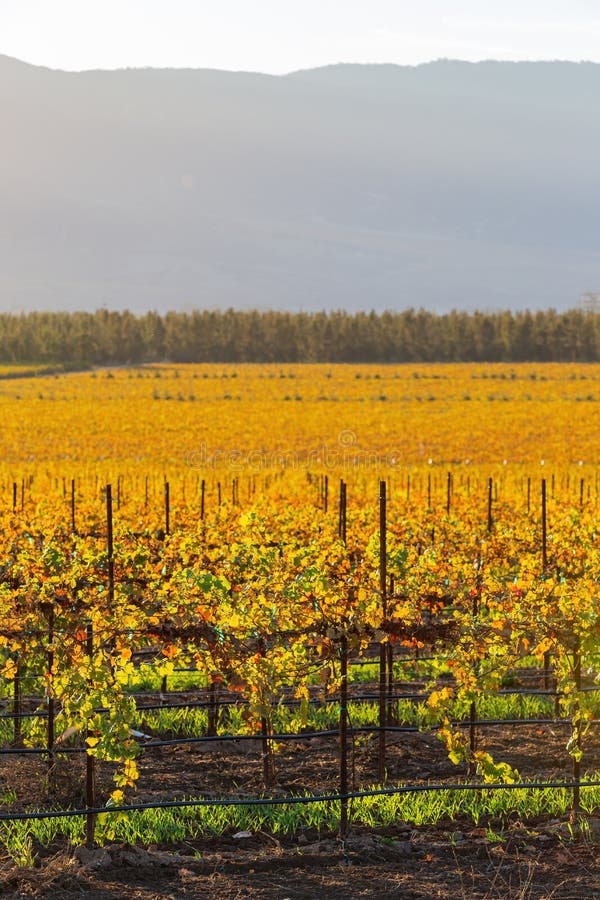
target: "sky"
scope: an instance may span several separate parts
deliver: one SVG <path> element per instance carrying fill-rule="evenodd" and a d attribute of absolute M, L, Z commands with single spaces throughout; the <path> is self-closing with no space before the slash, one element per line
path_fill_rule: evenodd
<path fill-rule="evenodd" d="M 412 65 L 443 57 L 476 61 L 483 59 L 559 59 L 600 61 L 600 0 L 0 0 L 0 53 L 40 65 L 73 70 L 96 68 L 153 67 L 183 67 L 254 71 L 276 74 L 340 62 L 373 62 Z"/>

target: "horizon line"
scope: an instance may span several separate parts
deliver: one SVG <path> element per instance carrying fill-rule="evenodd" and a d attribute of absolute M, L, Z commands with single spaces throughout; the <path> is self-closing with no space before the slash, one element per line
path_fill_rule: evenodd
<path fill-rule="evenodd" d="M 341 67 L 416 69 L 442 63 L 448 63 L 472 66 L 491 64 L 525 65 L 556 64 L 578 66 L 586 65 L 599 66 L 600 60 L 551 58 L 517 59 L 500 59 L 486 56 L 476 60 L 461 59 L 456 57 L 435 57 L 415 63 L 405 63 L 389 61 L 353 61 L 343 60 L 312 66 L 291 69 L 284 72 L 269 72 L 251 69 L 220 68 L 209 66 L 139 65 L 104 67 L 92 66 L 88 68 L 62 68 L 35 62 L 11 55 L 0 51 L 0 58 L 20 65 L 52 72 L 67 74 L 163 71 L 176 72 L 216 72 L 228 74 L 261 76 L 271 78 L 279 78 Z"/>

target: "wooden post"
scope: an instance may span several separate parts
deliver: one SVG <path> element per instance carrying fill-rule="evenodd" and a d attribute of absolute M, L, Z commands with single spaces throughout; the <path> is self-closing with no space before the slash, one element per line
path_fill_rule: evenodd
<path fill-rule="evenodd" d="M 542 478 L 541 488 L 542 510 L 542 561 L 543 571 L 546 572 L 548 563 L 547 556 L 547 507 L 546 484 L 546 480 Z"/>
<path fill-rule="evenodd" d="M 262 752 L 263 774 L 263 783 L 266 788 L 272 783 L 274 776 L 273 750 L 271 741 L 269 735 L 270 731 L 267 716 L 261 716 Z M 258 642 L 258 651 L 264 656 L 266 652 L 266 644 L 265 639 L 261 637 Z"/>
<path fill-rule="evenodd" d="M 75 479 L 71 479 L 71 530 L 74 535 L 76 532 L 75 507 Z"/>
<path fill-rule="evenodd" d="M 86 809 L 94 809 L 96 805 L 95 776 L 95 757 L 87 751 L 86 758 Z M 93 848 L 95 843 L 94 838 L 95 833 L 96 813 L 88 813 L 86 817 L 86 844 L 89 849 Z M 93 627 L 91 623 L 87 624 L 86 646 L 87 654 L 91 660 L 93 656 Z M 88 730 L 85 736 L 91 736 Z"/>
<path fill-rule="evenodd" d="M 339 503 L 338 518 L 338 536 L 345 544 L 346 540 L 346 485 L 342 478 L 340 481 Z"/>
<path fill-rule="evenodd" d="M 473 758 L 477 748 L 477 738 L 476 729 L 477 713 L 476 702 L 472 699 L 469 709 L 469 743 L 471 759 L 470 759 L 468 767 L 468 775 L 472 776 L 476 774 L 476 767 Z"/>
<path fill-rule="evenodd" d="M 215 682 L 211 681 L 209 688 L 209 696 L 208 723 L 207 734 L 210 736 L 215 736 L 217 732 L 217 715 L 218 711 L 217 702 L 217 687 Z"/>
<path fill-rule="evenodd" d="M 469 738 L 470 758 L 468 768 L 468 775 L 472 776 L 476 774 L 476 766 L 474 760 L 474 755 L 477 749 L 477 731 L 476 727 L 477 715 L 477 706 L 475 700 L 472 700 L 469 708 Z M 472 612 L 473 626 L 475 627 L 479 611 L 479 604 L 482 587 L 482 567 L 483 561 L 480 553 L 477 569 L 476 587 L 473 598 L 472 605 Z M 490 490 L 492 480 L 490 477 Z"/>
<path fill-rule="evenodd" d="M 52 768 L 54 760 L 55 720 L 55 706 L 53 682 L 54 654 L 53 644 L 54 638 L 54 607 L 50 603 L 48 611 L 48 646 L 46 660 L 48 682 L 47 693 L 47 739 L 48 763 L 49 768 Z"/>
<path fill-rule="evenodd" d="M 263 778 L 264 786 L 267 787 L 272 783 L 273 778 L 272 753 L 271 743 L 269 739 L 269 730 L 267 718 L 262 715 L 261 720 L 262 748 L 263 772 Z"/>
<path fill-rule="evenodd" d="M 348 826 L 348 758 L 347 735 L 347 681 L 348 661 L 347 638 L 344 634 L 341 639 L 340 658 L 340 672 L 341 676 L 340 687 L 339 739 L 340 743 L 340 785 L 339 790 L 341 798 L 340 803 L 340 815 L 339 836 L 342 841 L 346 839 Z"/>
<path fill-rule="evenodd" d="M 17 656 L 15 661 L 16 663 L 16 669 L 13 681 L 13 713 L 15 717 L 13 721 L 14 725 L 14 743 L 19 744 L 21 737 L 21 682 L 20 673 L 21 667 L 19 655 Z"/>
<path fill-rule="evenodd" d="M 577 693 L 577 697 L 575 704 L 574 716 L 577 720 L 576 728 L 575 751 L 573 758 L 572 768 L 573 776 L 573 796 L 572 817 L 575 818 L 580 814 L 580 787 L 581 765 L 580 752 L 581 754 L 581 722 L 579 719 L 579 693 L 581 690 L 581 655 L 579 639 L 577 639 L 573 654 L 573 669 L 575 686 Z"/>
<path fill-rule="evenodd" d="M 447 490 L 446 511 L 449 515 L 451 507 L 452 483 L 452 476 L 451 472 L 447 472 Z"/>
<path fill-rule="evenodd" d="M 170 489 L 169 482 L 165 480 L 164 489 L 164 497 L 165 519 L 165 534 L 168 535 L 170 534 Z"/>
<path fill-rule="evenodd" d="M 107 529 L 107 550 L 108 572 L 108 598 L 111 605 L 114 600 L 114 558 L 113 535 L 113 518 L 112 495 L 112 488 L 110 484 L 106 485 L 106 507 Z"/>
<path fill-rule="evenodd" d="M 393 665 L 394 647 L 391 641 L 388 640 L 387 647 L 387 724 L 396 723 L 396 716 L 393 707 L 394 674 Z M 389 596 L 393 599 L 395 587 L 395 582 L 393 574 L 389 578 Z"/>
<path fill-rule="evenodd" d="M 379 552 L 380 588 L 383 620 L 387 619 L 387 517 L 386 484 L 385 480 L 380 480 L 379 505 Z M 379 695 L 379 740 L 378 773 L 379 784 L 385 781 L 386 754 L 386 714 L 387 710 L 386 695 L 386 672 L 387 654 L 385 642 L 381 641 L 380 648 Z"/>
<path fill-rule="evenodd" d="M 340 691 L 339 733 L 340 745 L 340 793 L 341 797 L 340 806 L 340 819 L 339 834 L 340 840 L 344 840 L 347 834 L 348 818 L 348 800 L 347 796 L 348 788 L 347 757 L 347 671 L 348 661 L 347 638 L 344 634 L 341 639 L 340 654 L 340 672 L 341 676 Z M 340 484 L 339 515 L 339 522 L 338 533 L 342 541 L 346 545 L 346 527 L 347 506 L 346 483 L 341 479 Z"/>
<path fill-rule="evenodd" d="M 204 521 L 205 515 L 205 479 L 202 479 L 201 484 L 201 498 L 200 515 L 201 521 Z"/>
<path fill-rule="evenodd" d="M 487 524 L 487 528 L 488 532 L 491 532 L 493 528 L 492 507 L 493 497 L 493 479 L 490 477 L 488 481 L 488 501 Z"/>
<path fill-rule="evenodd" d="M 542 513 L 542 569 L 544 574 L 546 572 L 548 563 L 547 556 L 547 508 L 546 485 L 546 480 L 542 478 L 541 489 Z M 544 688 L 548 690 L 549 682 L 549 678 L 550 656 L 549 651 L 545 651 L 543 659 L 544 675 Z"/>

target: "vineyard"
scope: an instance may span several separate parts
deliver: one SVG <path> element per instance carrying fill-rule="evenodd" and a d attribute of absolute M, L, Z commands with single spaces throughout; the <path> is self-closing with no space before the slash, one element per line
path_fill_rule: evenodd
<path fill-rule="evenodd" d="M 210 830 L 294 832 L 310 827 L 331 829 L 344 840 L 353 826 L 446 820 L 458 815 L 497 821 L 516 815 L 583 821 L 600 804 L 600 535 L 598 528 L 600 461 L 596 442 L 600 375 L 593 366 L 200 366 L 164 365 L 67 374 L 0 373 L 2 419 L 0 599 L 0 820 L 6 846 L 18 834 L 25 848 L 65 835 L 75 843 L 117 841 L 188 839 Z"/>

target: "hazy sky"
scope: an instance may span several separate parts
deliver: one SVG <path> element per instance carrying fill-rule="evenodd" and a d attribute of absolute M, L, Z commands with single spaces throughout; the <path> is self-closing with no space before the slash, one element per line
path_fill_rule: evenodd
<path fill-rule="evenodd" d="M 468 59 L 583 59 L 600 61 L 600 2 L 596 0 L 0 0 L 0 53 L 52 67 L 74 69 L 138 66 L 206 67 L 279 73 L 342 61 L 412 64 L 441 57 Z"/>

